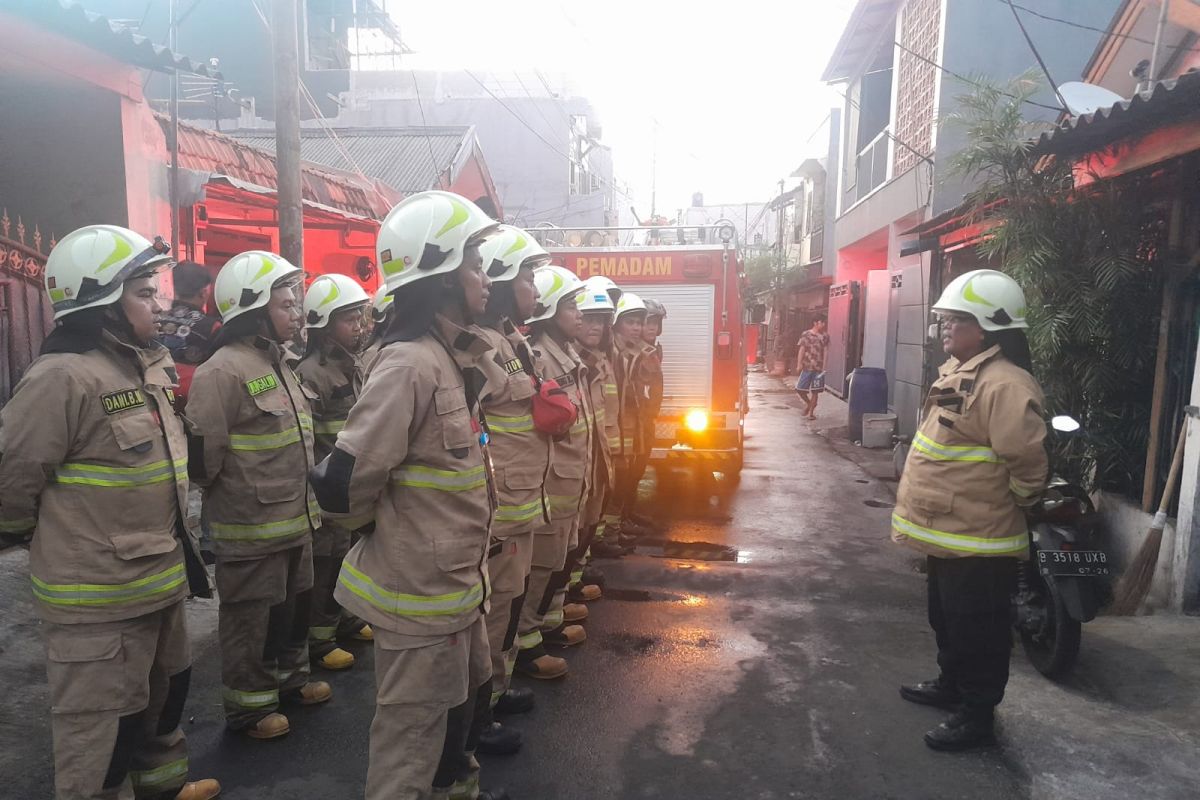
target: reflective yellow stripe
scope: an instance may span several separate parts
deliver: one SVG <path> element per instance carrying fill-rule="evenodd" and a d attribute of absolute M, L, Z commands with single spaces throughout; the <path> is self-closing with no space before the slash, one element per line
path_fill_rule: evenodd
<path fill-rule="evenodd" d="M 543 631 L 553 631 L 564 623 L 564 613 L 563 609 L 559 608 L 560 609 L 548 611 L 543 617 L 542 628 Z"/>
<path fill-rule="evenodd" d="M 187 458 L 170 461 L 163 460 L 136 467 L 119 467 L 82 463 L 64 463 L 55 470 L 54 482 L 59 484 L 78 485 L 86 485 L 109 488 L 129 488 L 187 479 Z"/>
<path fill-rule="evenodd" d="M 499 505 L 494 520 L 501 522 L 519 522 L 532 520 L 541 515 L 543 502 L 539 499 L 522 505 Z"/>
<path fill-rule="evenodd" d="M 306 413 L 300 410 L 297 414 L 301 428 L 312 432 L 314 427 L 314 422 L 313 417 Z"/>
<path fill-rule="evenodd" d="M 507 433 L 515 433 L 530 432 L 534 430 L 533 415 L 513 416 L 507 416 L 487 414 L 486 419 L 490 430 L 494 432 Z"/>
<path fill-rule="evenodd" d="M 1013 555 L 1027 550 L 1029 543 L 1029 537 L 1027 532 L 1012 537 L 996 538 L 978 537 L 951 533 L 923 527 L 909 521 L 893 512 L 892 519 L 893 527 L 899 532 L 918 540 L 954 551 L 972 553 L 996 555 Z"/>
<path fill-rule="evenodd" d="M 574 511 L 578 510 L 581 499 L 581 495 L 550 495 L 548 498 L 552 512 L 557 513 L 567 511 Z"/>
<path fill-rule="evenodd" d="M 1001 459 L 992 449 L 982 446 L 952 446 L 939 443 L 918 432 L 915 436 L 912 445 L 913 449 L 935 460 L 948 461 L 1001 463 Z"/>
<path fill-rule="evenodd" d="M 393 474 L 392 481 L 394 485 L 416 488 L 423 488 L 451 492 L 468 491 L 486 486 L 486 478 L 483 465 L 460 471 L 438 469 L 424 466 L 411 465 L 399 468 Z"/>
<path fill-rule="evenodd" d="M 1040 494 L 1043 490 L 1043 486 L 1040 484 L 1034 486 L 1022 484 L 1014 480 L 1010 479 L 1009 487 L 1012 492 L 1019 497 L 1026 499 Z"/>
<path fill-rule="evenodd" d="M 278 690 L 268 690 L 256 692 L 244 692 L 227 687 L 223 687 L 223 696 L 226 701 L 241 708 L 257 709 L 279 705 L 279 695 Z"/>
<path fill-rule="evenodd" d="M 162 787 L 171 787 L 180 786 L 185 782 L 189 767 L 188 759 L 185 757 L 180 759 L 152 769 L 139 771 L 135 770 L 130 772 L 131 782 L 136 789 L 156 789 Z"/>
<path fill-rule="evenodd" d="M 382 611 L 398 616 L 429 616 L 456 615 L 477 607 L 484 600 L 485 588 L 481 581 L 464 591 L 432 596 L 425 596 L 392 592 L 384 589 L 368 576 L 347 563 L 343 563 L 338 580 L 340 585 Z"/>
<path fill-rule="evenodd" d="M 334 639 L 336 635 L 336 626 L 319 626 L 317 627 L 309 627 L 308 632 L 308 639 L 315 641 L 329 641 Z"/>
<path fill-rule="evenodd" d="M 589 426 L 587 417 L 581 413 L 570 429 L 570 433 L 576 433 L 585 432 Z"/>
<path fill-rule="evenodd" d="M 310 512 L 286 520 L 256 524 L 237 524 L 210 522 L 209 525 L 213 538 L 225 541 L 254 541 L 281 538 L 300 534 L 309 531 L 311 526 L 308 514 L 319 515 L 319 511 L 310 508 Z"/>
<path fill-rule="evenodd" d="M 258 451 L 281 448 L 301 441 L 301 433 L 299 428 L 293 427 L 271 434 L 230 434 L 230 449 L 240 451 Z"/>
<path fill-rule="evenodd" d="M 621 436 L 610 436 L 607 441 L 610 449 L 620 449 L 622 442 Z"/>
<path fill-rule="evenodd" d="M 618 386 L 614 383 L 606 383 L 604 386 L 604 394 L 609 395 L 618 395 Z"/>
<path fill-rule="evenodd" d="M 335 435 L 341 432 L 345 428 L 346 422 L 345 418 L 336 420 L 322 420 L 314 422 L 313 429 L 316 434 L 331 435 Z"/>
<path fill-rule="evenodd" d="M 543 639 L 542 634 L 540 630 L 535 630 L 534 632 L 525 634 L 518 637 L 517 642 L 520 650 L 527 650 L 535 648 L 542 643 Z"/>
<path fill-rule="evenodd" d="M 110 605 L 137 601 L 172 591 L 187 581 L 184 565 L 180 563 L 168 569 L 130 583 L 109 585 L 89 584 L 50 584 L 33 575 L 30 576 L 34 595 L 40 600 L 48 604 L 62 606 L 87 606 Z"/>
<path fill-rule="evenodd" d="M 36 519 L 32 517 L 9 519 L 0 519 L 0 532 L 11 533 L 21 533 L 33 530 L 36 526 Z"/>

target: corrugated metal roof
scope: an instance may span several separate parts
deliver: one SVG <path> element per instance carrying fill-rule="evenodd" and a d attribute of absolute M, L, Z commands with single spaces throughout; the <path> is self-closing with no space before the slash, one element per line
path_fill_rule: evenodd
<path fill-rule="evenodd" d="M 180 123 L 179 162 L 182 168 L 231 178 L 273 191 L 277 189 L 277 174 L 274 154 L 217 132 L 187 124 Z M 356 176 L 337 174 L 308 163 L 302 167 L 303 196 L 306 201 L 341 210 L 360 217 L 382 219 L 401 196 L 385 187 L 378 187 Z M 156 116 L 169 139 L 169 119 L 161 114 Z"/>
<path fill-rule="evenodd" d="M 158 44 L 126 27 L 112 21 L 105 16 L 87 11 L 81 6 L 68 0 L 2 0 L 0 10 L 8 11 L 82 43 L 128 64 L 163 72 L 181 71 L 209 77 L 220 77 L 219 71 L 210 69 L 207 62 L 194 60 L 171 51 L 168 47 Z"/>
<path fill-rule="evenodd" d="M 824 82 L 835 82 L 849 79 L 860 66 L 867 55 L 868 49 L 877 42 L 880 29 L 892 20 L 899 4 L 898 0 L 858 0 L 821 77 Z"/>
<path fill-rule="evenodd" d="M 1033 155 L 1072 155 L 1093 151 L 1126 137 L 1140 133 L 1164 123 L 1179 122 L 1192 118 L 1200 118 L 1200 72 L 1190 72 L 1176 79 L 1159 81 L 1146 91 L 1135 94 L 1132 98 L 1091 113 L 1065 119 L 1055 128 L 1042 134 L 1032 146 Z"/>
<path fill-rule="evenodd" d="M 469 154 L 474 138 L 473 126 L 444 126 L 426 128 L 416 127 L 394 128 L 333 128 L 336 139 L 323 129 L 302 129 L 301 154 L 305 160 L 356 174 L 360 168 L 362 173 L 406 194 L 440 187 L 439 176 L 448 175 L 447 184 L 452 183 L 464 157 Z M 275 140 L 273 131 L 255 130 L 235 130 L 229 134 L 243 142 L 274 152 Z"/>

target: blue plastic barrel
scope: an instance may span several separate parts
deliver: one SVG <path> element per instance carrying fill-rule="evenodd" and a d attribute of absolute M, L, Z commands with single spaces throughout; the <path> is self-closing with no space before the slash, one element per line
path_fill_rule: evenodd
<path fill-rule="evenodd" d="M 886 413 L 888 409 L 888 391 L 886 371 L 881 368 L 859 367 L 852 372 L 848 396 L 849 414 L 849 433 L 851 441 L 861 441 L 863 429 L 863 415 L 867 413 Z"/>

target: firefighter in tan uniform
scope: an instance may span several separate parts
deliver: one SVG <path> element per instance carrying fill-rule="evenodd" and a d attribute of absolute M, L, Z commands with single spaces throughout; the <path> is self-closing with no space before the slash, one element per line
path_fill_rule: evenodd
<path fill-rule="evenodd" d="M 563 606 L 566 620 L 578 618 L 565 603 L 569 601 L 573 606 L 602 599 L 603 575 L 586 564 L 589 549 L 601 525 L 606 501 L 614 481 L 615 475 L 607 428 L 606 388 L 615 381 L 608 356 L 615 306 L 606 287 L 590 278 L 576 298 L 583 320 L 580 335 L 576 343 L 586 371 L 584 389 L 588 394 L 588 406 L 591 410 L 591 447 L 587 496 L 581 513 L 578 541 L 568 554 L 563 574 L 557 579 L 567 581 L 568 593 L 557 595 L 553 605 Z"/>
<path fill-rule="evenodd" d="M 537 429 L 532 405 L 535 389 L 534 358 L 529 343 L 514 324 L 533 314 L 538 298 L 533 276 L 534 269 L 549 262 L 550 256 L 525 231 L 502 225 L 496 235 L 487 240 L 480 249 L 485 271 L 492 282 L 487 308 L 480 322 L 480 334 L 493 348 L 492 359 L 504 371 L 505 382 L 482 398 L 499 503 L 492 528 L 487 566 L 492 586 L 491 606 L 486 618 L 492 662 L 492 706 L 496 714 L 525 713 L 535 704 L 532 689 L 510 686 L 517 653 L 516 634 L 532 562 L 534 527 L 543 524 L 547 514 L 543 490 L 549 465 L 550 437 Z M 479 753 L 513 754 L 521 747 L 521 733 L 492 720 L 482 731 Z"/>
<path fill-rule="evenodd" d="M 29 543 L 32 589 L 45 635 L 55 763 L 55 796 L 61 800 L 91 798 L 168 798 L 208 800 L 221 792 L 216 780 L 187 783 L 188 751 L 180 723 L 192 670 L 183 604 L 188 593 L 212 597 L 197 546 L 183 524 L 187 503 L 187 444 L 182 422 L 173 411 L 174 366 L 165 348 L 153 342 L 159 314 L 157 270 L 170 266 L 167 246 L 120 227 L 99 224 L 76 230 L 57 244 L 47 260 L 45 279 L 57 326 L 0 414 L 0 535 Z"/>
<path fill-rule="evenodd" d="M 574 273 L 559 266 L 543 266 L 534 272 L 539 298 L 535 313 L 529 318 L 536 373 L 557 383 L 575 406 L 575 419 L 566 432 L 554 438 L 550 468 L 545 485 L 550 522 L 536 527 L 530 578 L 518 628 L 519 649 L 516 670 L 536 679 L 562 678 L 568 671 L 566 661 L 547 654 L 544 645 L 573 646 L 587 640 L 583 626 L 565 621 L 563 609 L 552 610 L 555 592 L 562 588 L 553 584 L 553 574 L 564 569 L 567 552 L 577 543 L 579 522 L 586 491 L 591 442 L 591 410 L 587 405 L 589 398 L 582 390 L 584 379 L 582 363 L 571 343 L 580 333 L 583 318 L 575 298 L 585 287 Z"/>
<path fill-rule="evenodd" d="M 309 400 L 289 362 L 290 353 L 284 346 L 300 330 L 299 270 L 275 253 L 254 250 L 231 258 L 216 277 L 214 296 L 224 324 L 213 356 L 197 369 L 187 407 L 192 423 L 191 476 L 202 486 L 216 558 L 224 708 L 227 726 L 258 740 L 280 737 L 290 731 L 289 719 L 278 711 L 284 698 L 308 705 L 325 702 L 333 695 L 327 682 L 310 682 L 307 641 L 313 572 L 312 531 L 321 525 L 320 510 L 308 484 L 308 472 L 313 462 L 313 431 Z"/>
<path fill-rule="evenodd" d="M 473 756 L 479 727 L 490 702 L 492 672 L 484 617 L 489 589 L 486 563 L 493 502 L 477 398 L 504 375 L 491 358 L 491 346 L 465 326 L 485 308 L 489 285 L 477 247 L 497 225 L 471 202 L 451 193 L 433 191 L 413 195 L 394 207 L 383 222 L 377 245 L 379 267 L 394 295 L 394 316 L 358 399 L 332 453 L 312 475 L 323 508 L 363 535 L 343 562 L 336 594 L 343 607 L 368 621 L 374 629 L 377 696 L 365 795 L 368 800 L 409 800 L 456 797 L 507 797 L 478 790 L 478 765 Z"/>
<path fill-rule="evenodd" d="M 1011 645 L 1010 608 L 1020 560 L 1028 559 L 1029 537 L 1025 509 L 1035 503 L 1045 487 L 1048 472 L 1042 390 L 1030 372 L 1032 367 L 1024 332 L 1026 305 L 1022 289 L 1009 277 L 993 270 L 977 270 L 951 281 L 933 309 L 940 316 L 944 349 L 950 357 L 932 386 L 905 467 L 892 520 L 892 539 L 927 555 L 929 621 L 936 635 L 940 675 L 934 680 L 901 687 L 901 696 L 910 701 L 955 710 L 953 716 L 924 736 L 932 749 L 958 751 L 994 744 L 993 711 L 1003 698 L 1008 678 Z"/>
<path fill-rule="evenodd" d="M 619 557 L 630 551 L 619 544 L 620 516 L 612 499 L 617 485 L 618 468 L 623 458 L 623 441 L 621 435 L 621 415 L 623 407 L 619 371 L 620 359 L 614 335 L 615 311 L 623 292 L 611 279 L 601 276 L 593 276 L 585 282 L 588 292 L 604 291 L 612 301 L 613 313 L 605 325 L 600 344 L 595 347 L 584 346 L 586 363 L 593 361 L 605 374 L 603 385 L 603 434 L 606 444 L 611 473 L 601 505 L 602 512 L 588 552 L 594 557 Z M 602 578 L 592 582 L 602 586 Z M 599 578 L 599 573 L 593 570 L 593 574 Z"/>
<path fill-rule="evenodd" d="M 381 284 L 373 297 L 369 315 L 371 323 L 370 332 L 366 335 L 360 359 L 363 369 L 364 381 L 366 373 L 370 368 L 382 345 L 382 338 L 388 329 L 392 314 L 393 295 L 388 292 L 386 284 Z"/>
<path fill-rule="evenodd" d="M 330 453 L 355 401 L 362 382 L 362 366 L 358 356 L 364 311 L 371 301 L 364 289 L 350 277 L 339 274 L 327 274 L 316 278 L 306 292 L 304 305 L 305 325 L 308 335 L 306 354 L 295 368 L 304 386 L 313 394 L 314 459 L 318 462 Z M 337 645 L 339 640 L 372 641 L 372 631 L 365 622 L 340 608 L 333 596 L 342 560 L 351 547 L 352 532 L 335 521 L 324 520 L 322 526 L 313 532 L 314 579 L 308 635 L 310 660 L 322 667 L 331 670 L 347 669 L 355 663 L 354 655 Z"/>
<path fill-rule="evenodd" d="M 617 373 L 620 386 L 621 407 L 620 418 L 622 456 L 617 461 L 617 475 L 613 501 L 615 515 L 619 516 L 621 533 L 626 540 L 646 532 L 644 528 L 631 520 L 641 476 L 639 469 L 644 470 L 652 444 L 647 435 L 646 419 L 648 412 L 652 379 L 650 361 L 656 354 L 656 350 L 645 343 L 642 338 L 647 315 L 646 303 L 637 295 L 626 291 L 619 300 L 614 331 L 618 356 Z"/>

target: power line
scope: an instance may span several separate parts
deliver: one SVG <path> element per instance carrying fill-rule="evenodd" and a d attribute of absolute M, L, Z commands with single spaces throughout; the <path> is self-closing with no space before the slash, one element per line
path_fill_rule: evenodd
<path fill-rule="evenodd" d="M 424 111 L 420 94 L 418 77 L 415 69 L 410 71 L 412 76 L 416 101 L 422 123 L 422 128 L 427 146 L 431 163 L 435 173 L 435 177 L 439 189 L 442 188 L 441 173 L 435 154 Z"/>
<path fill-rule="evenodd" d="M 1154 41 L 1131 34 L 1126 34 L 1049 15 L 1020 4 L 1009 3 L 1008 0 L 996 0 L 1000 3 L 1011 6 L 1035 17 L 1045 20 L 1081 29 L 1100 33 L 1113 38 L 1119 38 L 1146 44 L 1154 46 Z M 1200 52 L 1200 48 L 1194 48 L 1180 44 L 1167 47 L 1173 50 L 1187 52 Z"/>
<path fill-rule="evenodd" d="M 1070 113 L 1069 107 L 1061 93 L 1046 64 L 1028 32 L 1017 10 L 1012 2 L 1008 0 L 1007 4 L 1037 62 L 1041 68 L 1062 107 L 1063 111 Z"/>
<path fill-rule="evenodd" d="M 967 77 L 948 68 L 916 52 L 896 41 L 894 45 L 915 58 L 975 88 L 988 89 L 996 88 Z M 1003 95 L 1030 105 L 1057 112 L 1065 110 L 1059 107 L 1024 98 L 1012 93 L 1001 91 Z"/>
<path fill-rule="evenodd" d="M 469 70 L 464 69 L 465 73 L 470 77 L 493 99 L 497 102 L 511 115 L 544 144 L 554 152 L 568 161 L 572 161 L 571 156 L 561 150 L 537 131 L 521 116 L 498 96 L 477 76 Z M 595 176 L 603 183 L 608 184 L 610 188 L 632 202 L 633 198 L 603 176 Z"/>

